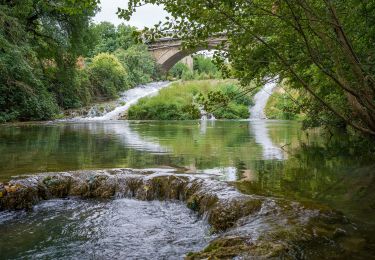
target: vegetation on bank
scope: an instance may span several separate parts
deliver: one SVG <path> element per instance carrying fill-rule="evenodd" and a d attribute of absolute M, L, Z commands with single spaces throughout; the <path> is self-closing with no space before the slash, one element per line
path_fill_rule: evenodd
<path fill-rule="evenodd" d="M 300 97 L 298 90 L 288 88 L 288 87 L 284 85 L 276 88 L 270 97 L 265 108 L 265 114 L 268 119 L 292 120 L 303 120 L 305 115 L 301 112 L 301 108 L 298 102 L 299 102 Z"/>
<path fill-rule="evenodd" d="M 148 82 L 157 77 L 157 72 L 154 60 L 148 52 L 146 47 L 135 42 L 133 36 L 135 28 L 124 25 L 115 26 L 109 23 L 92 24 L 91 19 L 97 11 L 97 1 L 93 0 L 74 1 L 60 0 L 56 2 L 34 1 L 16 1 L 0 2 L 0 122 L 22 120 L 47 120 L 56 117 L 61 109 L 79 108 L 97 100 L 115 98 L 119 92 L 139 84 Z"/>
<path fill-rule="evenodd" d="M 188 120 L 199 119 L 201 115 L 200 109 L 204 109 L 206 112 L 211 113 L 218 119 L 240 119 L 249 117 L 249 111 L 248 107 L 252 104 L 252 97 L 248 94 L 244 94 L 242 89 L 233 80 L 203 80 L 201 81 L 177 82 L 168 88 L 160 90 L 159 96 L 143 98 L 135 105 L 130 108 L 128 112 L 128 119 L 137 120 Z"/>
<path fill-rule="evenodd" d="M 169 75 L 175 79 L 190 80 L 199 80 L 218 79 L 222 79 L 223 77 L 221 72 L 214 63 L 212 58 L 207 57 L 202 54 L 198 54 L 193 56 L 193 69 L 192 71 L 185 63 L 179 62 L 169 71 Z"/>

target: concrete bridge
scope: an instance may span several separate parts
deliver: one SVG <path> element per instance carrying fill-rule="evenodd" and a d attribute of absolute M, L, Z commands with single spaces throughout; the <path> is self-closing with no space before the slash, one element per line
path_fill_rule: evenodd
<path fill-rule="evenodd" d="M 215 49 L 221 43 L 226 40 L 226 36 L 220 36 L 220 37 L 208 39 L 206 47 L 201 47 L 191 50 L 182 50 L 182 42 L 180 39 L 172 38 L 161 38 L 154 42 L 147 44 L 149 50 L 152 54 L 156 61 L 161 67 L 164 71 L 168 71 L 179 61 L 184 59 L 184 63 L 191 67 L 192 67 L 192 60 L 190 55 L 198 51 Z"/>

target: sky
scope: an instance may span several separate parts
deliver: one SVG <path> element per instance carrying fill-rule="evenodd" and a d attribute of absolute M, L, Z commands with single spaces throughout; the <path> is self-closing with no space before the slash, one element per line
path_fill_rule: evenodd
<path fill-rule="evenodd" d="M 130 21 L 126 21 L 118 18 L 116 14 L 118 7 L 125 8 L 127 7 L 128 1 L 126 0 L 101 0 L 101 10 L 94 18 L 94 22 L 97 23 L 104 21 L 107 21 L 117 25 L 123 22 L 130 25 L 143 29 L 146 25 L 146 27 L 150 27 L 159 22 L 165 19 L 162 19 L 167 16 L 167 12 L 160 6 L 153 5 L 149 5 L 138 8 L 136 13 L 132 17 Z"/>

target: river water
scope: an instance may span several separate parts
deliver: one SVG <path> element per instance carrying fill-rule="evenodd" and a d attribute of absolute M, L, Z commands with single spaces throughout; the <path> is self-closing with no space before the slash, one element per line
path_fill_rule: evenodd
<path fill-rule="evenodd" d="M 374 159 L 344 147 L 341 140 L 328 142 L 319 130 L 303 132 L 299 123 L 290 121 L 256 120 L 228 121 L 115 121 L 82 121 L 12 124 L 0 126 L 0 181 L 6 181 L 15 176 L 33 173 L 87 169 L 128 168 L 172 168 L 184 173 L 204 173 L 218 180 L 234 182 L 237 188 L 244 193 L 283 198 L 331 207 L 344 213 L 364 235 L 366 241 L 361 250 L 367 252 L 367 256 L 372 255 L 375 242 L 375 210 L 374 179 L 375 165 Z M 190 211 L 180 204 L 172 202 L 142 202 L 124 199 L 110 201 L 83 201 L 71 199 L 46 202 L 39 205 L 31 212 L 0 213 L 0 233 L 2 237 L 0 244 L 1 258 L 34 258 L 43 257 L 48 259 L 75 256 L 85 258 L 87 252 L 93 258 L 109 258 L 118 253 L 120 258 L 128 255 L 132 258 L 156 259 L 166 255 L 173 259 L 180 258 L 188 252 L 200 250 L 206 246 L 210 238 L 206 224 Z"/>
<path fill-rule="evenodd" d="M 0 213 L 0 234 L 8 239 L 2 239 L 0 245 L 1 259 L 167 259 L 176 259 L 183 258 L 190 251 L 198 251 L 203 249 L 210 239 L 208 226 L 185 206 L 181 203 L 171 202 L 145 202 L 127 199 L 120 199 L 107 201 L 68 199 L 70 200 L 53 200 L 44 202 L 34 207 L 33 212 Z"/>

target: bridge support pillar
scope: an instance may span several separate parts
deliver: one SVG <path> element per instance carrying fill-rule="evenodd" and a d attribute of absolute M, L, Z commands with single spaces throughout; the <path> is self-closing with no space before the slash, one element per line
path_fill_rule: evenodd
<path fill-rule="evenodd" d="M 193 66 L 194 64 L 193 57 L 190 55 L 185 57 L 180 61 L 184 64 L 191 70 L 193 71 Z"/>

